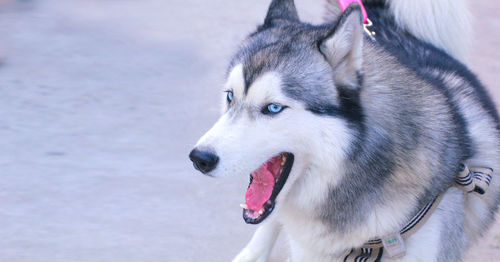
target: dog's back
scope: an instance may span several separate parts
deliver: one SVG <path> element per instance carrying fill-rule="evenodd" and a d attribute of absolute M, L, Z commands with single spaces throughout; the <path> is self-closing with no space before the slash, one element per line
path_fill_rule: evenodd
<path fill-rule="evenodd" d="M 469 246 L 479 236 L 483 234 L 492 223 L 500 201 L 500 150 L 499 119 L 496 107 L 483 86 L 474 74 L 468 70 L 464 64 L 467 60 L 469 42 L 471 38 L 471 25 L 469 11 L 465 0 L 445 0 L 441 1 L 423 0 L 364 0 L 368 15 L 378 22 L 374 27 L 377 34 L 377 43 L 383 46 L 403 64 L 413 70 L 422 78 L 441 88 L 443 93 L 455 104 L 459 113 L 464 130 L 471 141 L 463 140 L 463 146 L 468 148 L 470 156 L 465 163 L 471 166 L 486 166 L 495 169 L 494 181 L 488 189 L 488 193 L 483 195 L 473 194 L 467 194 L 465 205 L 464 228 Z M 337 0 L 327 0 L 326 20 L 332 20 L 341 13 Z M 412 36 L 419 40 L 412 40 Z"/>
<path fill-rule="evenodd" d="M 413 35 L 422 40 L 431 43 L 435 46 L 446 51 L 455 58 L 463 62 L 467 62 L 468 50 L 472 37 L 472 33 L 470 14 L 466 0 L 441 0 L 437 1 L 429 0 L 362 0 L 368 9 L 382 6 L 389 9 L 399 27 L 409 32 Z M 342 12 L 338 4 L 338 0 L 327 0 L 326 11 L 324 18 L 327 21 L 331 21 L 337 17 Z"/>

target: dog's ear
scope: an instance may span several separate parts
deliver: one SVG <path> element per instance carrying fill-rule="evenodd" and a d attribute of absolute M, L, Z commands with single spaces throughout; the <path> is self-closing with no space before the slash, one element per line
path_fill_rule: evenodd
<path fill-rule="evenodd" d="M 299 19 L 295 5 L 293 0 L 272 0 L 265 19 L 264 25 L 272 25 L 275 21 L 280 20 L 287 20 L 293 22 L 299 21 Z"/>
<path fill-rule="evenodd" d="M 359 5 L 355 3 L 349 6 L 340 17 L 333 29 L 326 33 L 326 36 L 321 39 L 318 45 L 321 52 L 334 70 L 335 76 L 335 81 L 343 85 L 358 86 L 362 64 L 362 53 L 364 33 L 363 24 L 363 18 L 362 11 Z"/>

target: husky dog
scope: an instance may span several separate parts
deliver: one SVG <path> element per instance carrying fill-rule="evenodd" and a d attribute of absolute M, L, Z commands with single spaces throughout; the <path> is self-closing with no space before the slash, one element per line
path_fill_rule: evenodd
<path fill-rule="evenodd" d="M 262 223 L 249 243 L 233 261 L 266 261 L 280 230 L 287 233 L 291 248 L 290 261 L 346 261 L 353 251 L 364 246 L 368 241 L 399 232 L 418 213 L 428 217 L 411 235 L 403 237 L 405 251 L 396 256 L 379 248 L 378 257 L 358 257 L 356 261 L 461 261 L 464 252 L 492 223 L 500 198 L 500 178 L 493 172 L 488 189 L 469 192 L 456 187 L 457 175 L 467 167 L 486 167 L 499 171 L 500 155 L 499 118 L 494 104 L 474 74 L 462 63 L 466 61 L 467 13 L 463 0 L 416 0 L 364 1 L 368 16 L 373 23 L 370 29 L 375 35 L 365 34 L 362 8 L 357 4 L 352 4 L 343 12 L 330 0 L 329 22 L 319 26 L 300 22 L 292 0 L 273 0 L 263 24 L 247 38 L 230 63 L 225 84 L 224 113 L 211 129 L 201 138 L 189 155 L 195 167 L 203 173 L 214 177 L 251 175 L 243 206 L 243 219 L 250 224 Z M 421 212 L 430 203 L 437 203 L 433 212 Z M 389 245 L 382 248 L 389 252 Z"/>

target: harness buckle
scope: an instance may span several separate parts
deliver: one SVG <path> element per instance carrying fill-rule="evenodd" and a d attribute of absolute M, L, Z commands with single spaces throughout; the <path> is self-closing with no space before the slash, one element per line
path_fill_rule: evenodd
<path fill-rule="evenodd" d="M 394 233 L 381 238 L 383 245 L 384 248 L 389 256 L 389 257 L 394 258 L 402 257 L 406 254 L 406 250 L 405 246 L 404 241 L 400 233 L 398 232 L 399 233 Z"/>

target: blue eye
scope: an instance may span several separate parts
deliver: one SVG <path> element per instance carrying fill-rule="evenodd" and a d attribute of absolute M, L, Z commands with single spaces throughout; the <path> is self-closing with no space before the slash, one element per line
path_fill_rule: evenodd
<path fill-rule="evenodd" d="M 277 114 L 281 112 L 285 107 L 278 104 L 273 103 L 268 105 L 262 110 L 262 113 L 267 114 Z"/>
<path fill-rule="evenodd" d="M 233 99 L 233 92 L 232 91 L 228 91 L 227 94 L 227 99 L 228 103 L 231 103 Z"/>
<path fill-rule="evenodd" d="M 267 106 L 269 107 L 268 108 L 269 112 L 274 113 L 278 113 L 282 110 L 282 106 L 275 104 L 271 104 Z"/>

